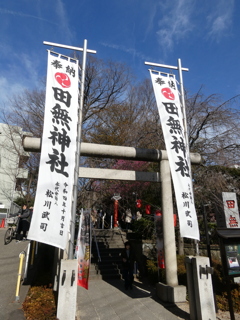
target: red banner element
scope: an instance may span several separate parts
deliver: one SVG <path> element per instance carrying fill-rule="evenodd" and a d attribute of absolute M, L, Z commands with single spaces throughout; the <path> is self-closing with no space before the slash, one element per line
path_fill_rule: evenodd
<path fill-rule="evenodd" d="M 118 227 L 118 209 L 119 205 L 118 200 L 114 200 L 114 210 L 113 221 L 114 227 Z"/>
<path fill-rule="evenodd" d="M 151 214 L 151 206 L 149 205 L 145 205 L 145 212 L 147 215 Z"/>
<path fill-rule="evenodd" d="M 81 213 L 77 243 L 76 250 L 76 254 L 75 252 L 78 262 L 78 279 L 77 284 L 80 286 L 85 287 L 83 288 L 88 289 L 88 283 L 90 266 L 91 246 L 91 217 L 90 212 L 86 211 Z"/>
<path fill-rule="evenodd" d="M 137 199 L 136 202 L 136 206 L 137 208 L 141 208 L 142 204 L 142 200 L 141 199 Z"/>
<path fill-rule="evenodd" d="M 161 250 L 162 249 L 158 250 L 158 267 L 161 269 L 165 269 L 165 262 L 164 255 L 164 251 L 163 249 Z"/>
<path fill-rule="evenodd" d="M 177 225 L 177 214 L 173 214 L 174 222 L 174 227 L 178 226 Z"/>

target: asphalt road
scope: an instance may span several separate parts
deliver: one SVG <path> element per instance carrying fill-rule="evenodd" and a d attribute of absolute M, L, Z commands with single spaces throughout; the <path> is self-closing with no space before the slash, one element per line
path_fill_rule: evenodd
<path fill-rule="evenodd" d="M 21 308 L 26 296 L 30 286 L 21 285 L 18 297 L 16 299 L 16 292 L 20 260 L 19 256 L 22 251 L 26 252 L 29 241 L 17 243 L 14 239 L 9 245 L 4 245 L 4 236 L 7 228 L 0 228 L 0 280 L 1 284 L 0 297 L 0 320 L 25 320 L 24 314 Z M 23 273 L 25 268 L 25 259 L 24 261 L 23 268 Z"/>

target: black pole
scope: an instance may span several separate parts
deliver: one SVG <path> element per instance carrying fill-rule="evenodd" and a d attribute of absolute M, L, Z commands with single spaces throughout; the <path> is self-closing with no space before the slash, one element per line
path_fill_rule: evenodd
<path fill-rule="evenodd" d="M 235 320 L 235 318 L 233 304 L 231 293 L 231 281 L 229 276 L 226 277 L 227 292 L 229 307 L 230 318 L 231 320 Z"/>

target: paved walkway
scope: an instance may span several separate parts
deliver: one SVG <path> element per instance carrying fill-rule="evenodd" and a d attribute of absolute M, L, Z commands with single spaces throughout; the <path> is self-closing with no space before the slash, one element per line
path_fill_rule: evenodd
<path fill-rule="evenodd" d="M 109 281 L 108 282 L 101 280 L 93 280 L 89 282 L 89 289 L 87 290 L 81 287 L 78 287 L 78 296 L 77 300 L 78 308 L 78 319 L 83 320 L 116 320 L 120 319 L 141 320 L 152 320 L 159 319 L 166 320 L 189 319 L 189 313 L 182 310 L 175 305 L 171 304 L 163 304 L 156 296 L 154 288 L 151 286 L 145 285 L 139 282 L 135 282 L 132 290 L 125 290 L 123 281 L 119 280 Z"/>
<path fill-rule="evenodd" d="M 147 320 L 162 319 L 166 320 L 187 319 L 188 314 L 175 307 L 170 311 L 165 308 L 160 302 L 155 300 L 155 293 L 152 287 L 147 286 L 135 281 L 133 290 L 125 291 L 123 281 L 119 280 L 108 282 L 101 280 L 91 280 L 89 283 L 89 291 L 78 286 L 77 308 L 78 306 L 78 319 L 83 320 L 95 320 L 97 319 L 110 320 L 122 319 L 128 317 L 132 320 L 142 319 Z M 23 251 L 27 250 L 28 241 L 17 243 L 14 239 L 9 245 L 4 245 L 4 240 L 5 228 L 0 228 L 0 279 L 1 283 L 0 298 L 0 320 L 25 320 L 24 314 L 21 308 L 30 286 L 24 285 L 20 286 L 19 299 L 16 303 L 16 289 L 19 265 L 19 254 Z M 179 319 L 174 313 L 176 311 L 184 316 Z"/>
<path fill-rule="evenodd" d="M 141 320 L 153 320 L 157 319 L 168 320 L 184 319 L 185 320 L 190 319 L 188 307 L 186 303 L 174 305 L 161 302 L 157 297 L 153 287 L 139 282 L 135 282 L 132 290 L 125 291 L 123 281 L 119 280 L 111 281 L 107 282 L 102 280 L 89 280 L 89 291 L 79 286 L 78 289 L 77 306 L 78 310 L 78 320 L 116 320 L 120 319 Z M 19 254 L 27 249 L 28 242 L 23 242 L 17 243 L 13 240 L 9 245 L 4 245 L 4 236 L 6 229 L 0 227 L 0 281 L 1 285 L 0 296 L 0 320 L 26 320 L 22 309 L 22 305 L 29 289 L 29 285 L 21 285 L 19 295 L 19 301 L 16 303 L 16 289 L 19 265 Z M 217 315 L 217 319 L 224 320 L 230 319 L 229 312 L 221 312 Z M 240 320 L 240 315 L 235 313 L 235 318 Z"/>
<path fill-rule="evenodd" d="M 25 318 L 23 312 L 21 308 L 24 300 L 29 289 L 29 286 L 21 286 L 19 294 L 19 300 L 20 301 L 16 302 L 16 290 L 18 274 L 19 266 L 19 254 L 27 249 L 28 241 L 24 242 L 16 243 L 14 239 L 10 244 L 4 246 L 4 237 L 6 230 L 5 228 L 0 228 L 0 281 L 1 285 L 0 296 L 0 320 L 24 320 Z"/>

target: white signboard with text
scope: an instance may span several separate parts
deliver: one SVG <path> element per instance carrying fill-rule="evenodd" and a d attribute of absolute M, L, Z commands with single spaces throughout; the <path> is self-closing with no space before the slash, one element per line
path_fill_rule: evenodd
<path fill-rule="evenodd" d="M 236 193 L 230 192 L 222 192 L 223 201 L 225 217 L 226 225 L 227 228 L 239 228 L 239 217 L 238 206 L 237 202 Z"/>

